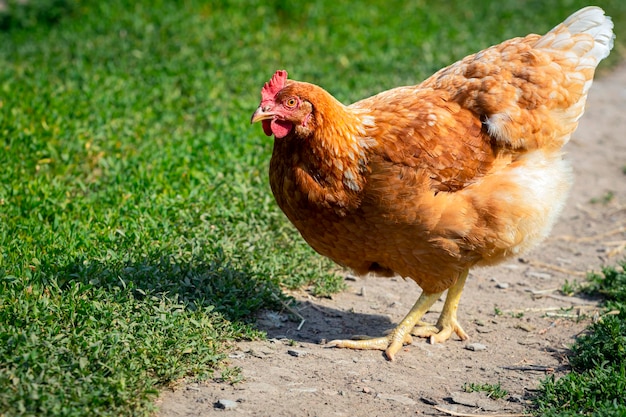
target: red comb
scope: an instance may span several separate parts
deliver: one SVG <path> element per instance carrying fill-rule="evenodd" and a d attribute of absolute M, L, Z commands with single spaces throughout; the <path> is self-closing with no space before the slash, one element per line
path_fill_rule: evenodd
<path fill-rule="evenodd" d="M 285 82 L 288 76 L 287 71 L 283 70 L 277 70 L 269 82 L 265 83 L 264 87 L 262 89 L 261 93 L 262 97 L 261 102 L 262 104 L 269 101 L 273 101 L 277 93 L 285 86 Z"/>

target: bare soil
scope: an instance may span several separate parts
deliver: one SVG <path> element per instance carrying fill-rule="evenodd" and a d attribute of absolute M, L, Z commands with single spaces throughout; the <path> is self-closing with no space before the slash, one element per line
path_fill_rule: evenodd
<path fill-rule="evenodd" d="M 522 413 L 540 382 L 549 375 L 559 376 L 568 371 L 567 349 L 600 312 L 596 300 L 567 296 L 560 291 L 566 282 L 585 282 L 586 271 L 600 271 L 603 265 L 613 265 L 624 257 L 626 241 L 626 118 L 626 63 L 597 79 L 592 87 L 585 114 L 576 133 L 566 149 L 575 171 L 576 181 L 567 205 L 551 236 L 540 248 L 500 266 L 471 271 L 459 308 L 459 320 L 471 339 L 460 342 L 455 335 L 444 344 L 431 345 L 424 339 L 418 339 L 398 353 L 396 361 L 388 362 L 380 351 L 358 351 L 325 347 L 325 341 L 360 334 L 379 335 L 395 326 L 409 310 L 420 293 L 419 287 L 410 280 L 347 276 L 348 290 L 327 299 L 314 298 L 304 291 L 293 294 L 298 301 L 296 311 L 302 319 L 289 312 L 262 312 L 257 325 L 267 332 L 269 341 L 239 342 L 230 357 L 231 366 L 241 367 L 244 380 L 234 385 L 209 381 L 203 383 L 183 382 L 174 389 L 163 391 L 157 402 L 159 417 L 223 415 L 278 416 L 353 416 L 450 415 L 444 411 L 485 415 L 509 415 Z M 462 387 L 471 384 L 498 384 L 509 393 L 501 399 L 488 398 L 484 393 L 465 393 Z M 436 321 L 443 304 L 440 300 L 427 315 L 426 320 Z M 473 346 L 483 350 L 469 350 Z"/>

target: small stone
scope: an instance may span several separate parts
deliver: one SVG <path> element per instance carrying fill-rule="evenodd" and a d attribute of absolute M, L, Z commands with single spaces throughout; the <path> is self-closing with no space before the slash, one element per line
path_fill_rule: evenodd
<path fill-rule="evenodd" d="M 479 399 L 478 393 L 452 392 L 451 398 L 454 403 L 471 407 L 476 407 L 478 397 Z"/>
<path fill-rule="evenodd" d="M 495 329 L 486 327 L 479 327 L 475 330 L 479 333 L 484 334 L 490 333 L 494 331 L 495 331 Z"/>
<path fill-rule="evenodd" d="M 509 288 L 509 284 L 507 283 L 499 283 L 495 286 L 499 289 L 505 289 Z"/>
<path fill-rule="evenodd" d="M 536 328 L 533 326 L 529 324 L 525 323 L 518 323 L 515 327 L 515 328 L 528 332 L 533 332 Z"/>
<path fill-rule="evenodd" d="M 371 389 L 368 387 L 363 387 L 362 390 L 362 392 L 367 394 L 371 393 Z"/>
<path fill-rule="evenodd" d="M 476 406 L 487 412 L 497 412 L 502 410 L 502 407 L 497 403 L 499 402 L 486 398 L 488 399 L 482 399 L 478 400 Z"/>
<path fill-rule="evenodd" d="M 296 350 L 291 349 L 287 351 L 288 354 L 295 357 L 303 357 L 307 355 L 308 353 L 308 352 L 297 350 Z"/>
<path fill-rule="evenodd" d="M 548 273 L 546 273 L 530 271 L 526 275 L 529 277 L 537 278 L 542 279 L 551 279 L 552 277 L 552 275 Z"/>
<path fill-rule="evenodd" d="M 465 349 L 472 351 L 480 351 L 487 350 L 487 346 L 483 344 L 479 343 L 471 343 L 467 345 L 466 344 Z"/>
<path fill-rule="evenodd" d="M 232 409 L 230 410 L 235 409 L 238 405 L 239 404 L 235 401 L 230 400 L 226 399 L 219 399 L 215 405 L 216 408 L 227 410 Z"/>

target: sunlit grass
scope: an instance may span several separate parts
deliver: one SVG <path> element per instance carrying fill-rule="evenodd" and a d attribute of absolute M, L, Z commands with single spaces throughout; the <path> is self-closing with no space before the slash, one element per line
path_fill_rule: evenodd
<path fill-rule="evenodd" d="M 606 298 L 605 304 L 606 308 L 599 321 L 590 326 L 587 333 L 578 338 L 572 349 L 570 360 L 573 371 L 559 379 L 552 376 L 543 381 L 539 394 L 534 400 L 537 407 L 536 414 L 542 416 L 577 416 L 581 415 L 596 416 L 626 416 L 626 400 L 623 394 L 626 390 L 626 273 L 624 269 L 626 262 L 622 262 L 616 267 L 605 267 L 602 274 L 591 275 L 591 282 L 584 291 L 594 294 L 600 294 Z"/>

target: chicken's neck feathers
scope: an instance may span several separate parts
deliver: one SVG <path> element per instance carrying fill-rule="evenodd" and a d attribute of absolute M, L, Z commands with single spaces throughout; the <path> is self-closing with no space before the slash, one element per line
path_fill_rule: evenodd
<path fill-rule="evenodd" d="M 331 107 L 328 103 L 320 109 L 317 109 L 317 128 L 313 133 L 312 146 L 319 146 L 329 152 L 335 157 L 344 157 L 353 152 L 360 154 L 375 144 L 375 139 L 367 136 L 366 127 L 373 124 L 373 117 L 369 116 L 367 112 L 360 109 L 352 108 L 344 105 L 337 101 Z"/>
<path fill-rule="evenodd" d="M 281 177 L 292 178 L 293 184 L 287 179 L 286 184 L 292 184 L 295 188 L 290 191 L 304 197 L 298 203 L 313 207 L 328 209 L 341 216 L 358 207 L 361 203 L 369 169 L 369 160 L 378 144 L 376 139 L 367 135 L 368 129 L 375 121 L 366 110 L 352 108 L 341 103 L 321 88 L 314 86 L 306 94 L 305 99 L 311 102 L 313 109 L 310 125 L 306 128 L 296 128 L 290 137 L 276 140 L 272 160 L 276 162 L 270 166 L 273 187 L 279 186 Z"/>
<path fill-rule="evenodd" d="M 316 127 L 308 141 L 307 145 L 313 164 L 317 161 L 318 174 L 326 178 L 328 185 L 336 187 L 345 187 L 354 192 L 361 191 L 363 184 L 363 176 L 367 169 L 369 151 L 377 145 L 376 139 L 367 135 L 367 127 L 373 125 L 374 119 L 366 111 L 345 106 L 330 96 L 326 102 L 316 103 Z"/>

